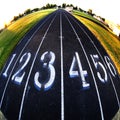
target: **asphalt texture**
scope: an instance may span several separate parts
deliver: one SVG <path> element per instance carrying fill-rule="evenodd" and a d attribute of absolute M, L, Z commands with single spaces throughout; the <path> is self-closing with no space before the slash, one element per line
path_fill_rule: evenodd
<path fill-rule="evenodd" d="M 96 38 L 82 23 L 75 18 L 69 13 L 63 10 L 59 9 L 43 19 L 29 31 L 19 43 L 13 51 L 2 71 L 0 77 L 0 108 L 3 113 L 8 120 L 13 120 L 17 119 L 22 120 L 84 120 L 111 120 L 119 109 L 120 105 L 120 79 L 117 71 L 113 63 L 108 55 L 104 49 Z"/>

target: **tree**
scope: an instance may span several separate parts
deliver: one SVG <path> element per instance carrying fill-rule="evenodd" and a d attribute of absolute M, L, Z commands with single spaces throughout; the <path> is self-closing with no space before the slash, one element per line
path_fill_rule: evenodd
<path fill-rule="evenodd" d="M 43 10 L 47 8 L 45 7 L 44 5 L 41 9 Z"/>
<path fill-rule="evenodd" d="M 84 10 L 80 8 L 79 7 L 79 11 L 83 12 Z"/>
<path fill-rule="evenodd" d="M 9 26 L 6 24 L 5 23 L 4 28 L 7 28 Z"/>
<path fill-rule="evenodd" d="M 47 4 L 46 5 L 46 9 L 51 8 L 49 3 Z"/>
<path fill-rule="evenodd" d="M 67 4 L 66 7 L 69 7 L 71 5 Z"/>
<path fill-rule="evenodd" d="M 71 7 L 74 7 L 73 4 L 68 5 Z"/>
<path fill-rule="evenodd" d="M 19 19 L 19 17 L 18 16 L 14 16 L 13 20 L 11 21 L 15 21 Z"/>
<path fill-rule="evenodd" d="M 26 9 L 28 10 L 25 10 L 24 14 L 26 14 L 26 15 L 31 13 L 31 9 Z"/>
<path fill-rule="evenodd" d="M 77 5 L 76 7 L 73 7 L 73 9 L 77 10 L 78 9 Z"/>
<path fill-rule="evenodd" d="M 23 17 L 25 15 L 23 14 L 19 14 L 19 18 Z"/>
<path fill-rule="evenodd" d="M 56 4 L 52 4 L 51 3 L 50 8 L 54 8 L 58 6 Z"/>
<path fill-rule="evenodd" d="M 35 12 L 39 11 L 39 8 L 35 8 L 31 11 Z"/>
<path fill-rule="evenodd" d="M 66 8 L 66 3 L 63 3 L 62 6 L 62 8 Z"/>
<path fill-rule="evenodd" d="M 105 18 L 101 18 L 104 22 L 105 22 Z"/>
<path fill-rule="evenodd" d="M 92 9 L 88 9 L 87 13 L 90 15 L 94 15 L 92 13 Z"/>
<path fill-rule="evenodd" d="M 46 4 L 46 6 L 42 7 L 42 9 L 46 9 L 58 7 L 57 6 L 56 4 L 48 4 L 50 3 Z"/>

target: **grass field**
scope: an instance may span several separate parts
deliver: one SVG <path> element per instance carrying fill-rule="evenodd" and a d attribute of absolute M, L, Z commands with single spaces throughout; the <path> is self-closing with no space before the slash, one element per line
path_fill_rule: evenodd
<path fill-rule="evenodd" d="M 1 33 L 0 34 L 0 70 L 1 70 L 3 66 L 8 58 L 8 57 L 13 49 L 19 41 L 28 31 L 29 30 L 41 19 L 43 18 L 55 10 L 56 9 L 49 9 L 47 10 L 42 10 L 28 15 L 18 20 L 13 23 L 6 29 Z"/>
<path fill-rule="evenodd" d="M 85 13 L 80 12 L 76 11 L 73 11 L 73 15 L 85 25 L 87 26 L 90 31 L 91 29 L 91 31 L 97 38 L 103 46 L 113 61 L 120 75 L 120 41 L 113 33 L 112 35 L 112 30 L 111 32 L 109 28 L 108 28 L 102 23 L 97 20 L 91 16 Z"/>

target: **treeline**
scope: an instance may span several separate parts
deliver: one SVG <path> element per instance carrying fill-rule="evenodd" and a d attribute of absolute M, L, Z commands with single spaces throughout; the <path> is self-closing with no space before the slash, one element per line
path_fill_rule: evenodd
<path fill-rule="evenodd" d="M 55 4 L 48 4 L 50 3 L 46 4 L 47 5 L 40 8 L 28 9 L 24 11 L 24 13 L 17 15 L 19 16 L 14 16 L 13 20 L 11 22 L 15 21 L 22 17 L 31 13 L 36 12 L 40 10 L 54 8 L 58 6 Z"/>
<path fill-rule="evenodd" d="M 13 22 L 24 16 L 28 15 L 29 14 L 40 10 L 40 8 L 34 8 L 36 9 L 31 9 L 33 10 L 29 9 L 25 10 L 24 13 L 17 15 L 19 16 L 14 16 L 13 20 L 10 22 Z"/>
<path fill-rule="evenodd" d="M 73 7 L 74 10 L 78 10 L 78 7 L 73 5 L 74 4 L 69 4 L 63 3 L 61 7 L 61 8 L 72 7 Z"/>
<path fill-rule="evenodd" d="M 74 10 L 78 10 L 82 12 L 84 12 L 92 16 L 96 14 L 93 14 L 91 9 L 87 10 L 89 11 L 84 11 L 83 9 L 79 8 L 78 7 L 73 5 L 74 4 L 69 4 L 63 3 L 61 6 L 57 6 L 56 4 L 48 4 L 50 3 L 47 4 L 44 6 L 40 8 L 28 9 L 24 11 L 24 13 L 18 15 L 13 17 L 13 21 L 12 19 L 11 23 L 21 18 L 22 17 L 34 12 L 36 12 L 40 10 L 48 9 L 55 8 L 63 8 L 63 9 L 67 7 L 73 7 Z M 6 28 L 9 26 L 7 25 L 3 26 Z M 104 20 L 103 17 L 102 19 Z M 0 30 L 0 32 L 1 32 L 1 31 Z"/>
<path fill-rule="evenodd" d="M 3 29 L 0 29 L 0 33 L 12 23 L 17 20 L 31 13 L 36 12 L 40 10 L 47 9 L 49 9 L 59 7 L 55 4 L 48 4 L 50 3 L 47 4 L 44 6 L 40 8 L 28 9 L 23 12 L 23 13 L 13 17 L 13 19 L 11 20 L 9 25 L 5 24 Z"/>
<path fill-rule="evenodd" d="M 55 4 L 48 4 L 50 3 L 46 4 L 46 6 L 44 6 L 40 9 L 45 9 L 56 8 L 58 6 Z"/>
<path fill-rule="evenodd" d="M 55 4 L 48 4 L 50 3 L 47 4 L 44 6 L 40 8 L 28 9 L 24 11 L 24 13 L 17 15 L 19 16 L 14 16 L 12 21 L 10 22 L 13 22 L 24 16 L 34 12 L 36 12 L 40 10 L 48 9 L 55 8 L 64 8 L 70 6 L 71 6 L 75 9 L 78 9 L 72 5 L 73 4 L 68 5 L 64 3 L 63 2 L 62 6 L 58 6 Z"/>

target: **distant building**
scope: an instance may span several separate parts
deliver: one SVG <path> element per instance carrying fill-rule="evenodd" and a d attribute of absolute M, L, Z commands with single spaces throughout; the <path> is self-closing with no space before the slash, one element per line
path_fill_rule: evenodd
<path fill-rule="evenodd" d="M 109 26 L 109 27 L 113 32 L 116 36 L 120 37 L 120 25 L 117 24 L 112 21 L 108 20 L 106 20 L 106 22 Z"/>
<path fill-rule="evenodd" d="M 66 7 L 65 10 L 69 12 L 72 12 L 73 8 L 74 7 Z"/>
<path fill-rule="evenodd" d="M 56 6 L 55 9 L 59 9 L 59 6 Z"/>
<path fill-rule="evenodd" d="M 113 28 L 113 33 L 117 35 L 119 38 L 120 34 L 120 30 L 116 27 Z"/>
<path fill-rule="evenodd" d="M 94 15 L 93 17 L 100 21 L 100 22 L 104 22 L 103 19 L 99 16 Z"/>

